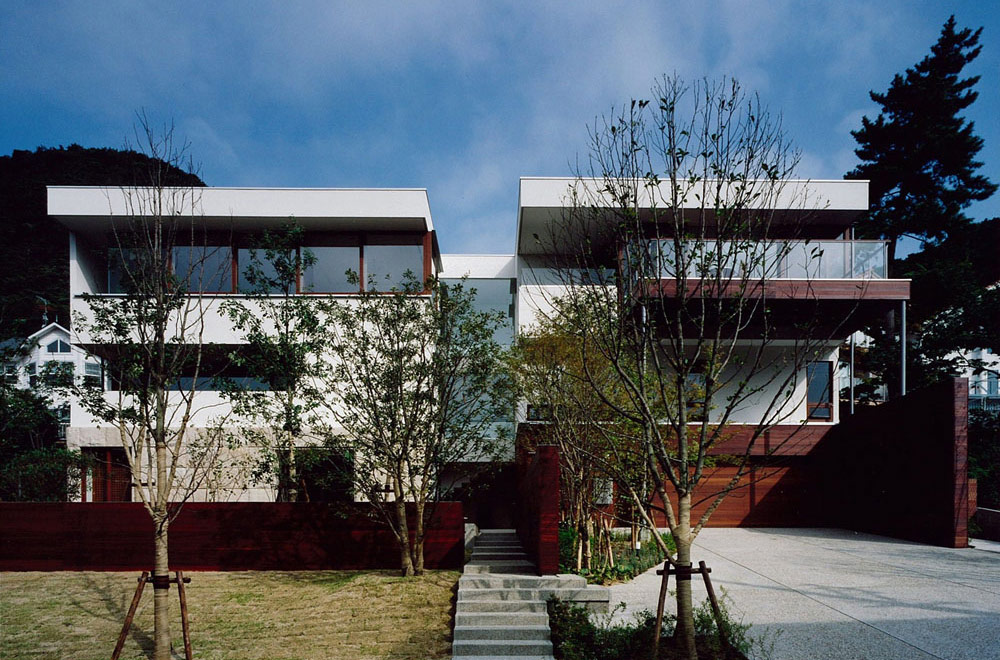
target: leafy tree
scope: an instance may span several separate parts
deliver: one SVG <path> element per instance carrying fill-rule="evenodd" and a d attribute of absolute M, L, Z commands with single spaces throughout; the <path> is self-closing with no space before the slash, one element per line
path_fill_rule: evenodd
<path fill-rule="evenodd" d="M 953 15 L 943 26 L 939 39 L 931 48 L 931 54 L 901 75 L 897 73 L 886 93 L 869 92 L 872 99 L 882 107 L 875 121 L 863 116 L 861 129 L 852 132 L 859 145 L 855 152 L 863 163 L 847 174 L 847 178 L 871 179 L 871 208 L 866 220 L 857 226 L 863 236 L 889 239 L 889 259 L 894 262 L 897 240 L 903 236 L 911 236 L 933 243 L 968 225 L 969 221 L 963 212 L 972 202 L 986 200 L 998 187 L 977 171 L 983 164 L 975 159 L 984 143 L 974 132 L 974 125 L 959 115 L 979 97 L 973 89 L 980 77 L 961 78 L 963 68 L 979 55 L 982 28 L 957 30 Z"/>
<path fill-rule="evenodd" d="M 605 404 L 590 383 L 591 379 L 602 382 L 601 390 L 612 395 L 616 381 L 611 361 L 601 361 L 595 355 L 595 347 L 587 345 L 588 335 L 577 331 L 589 323 L 566 322 L 566 316 L 574 313 L 573 307 L 558 299 L 552 302 L 559 311 L 550 317 L 540 319 L 538 325 L 519 337 L 511 353 L 511 370 L 522 398 L 528 401 L 537 421 L 546 422 L 533 427 L 531 439 L 539 444 L 554 444 L 559 448 L 561 519 L 572 526 L 576 569 L 591 568 L 591 544 L 595 518 L 603 507 L 598 500 L 607 485 L 617 481 L 621 493 L 648 493 L 650 482 L 637 444 L 621 442 L 630 434 L 613 408 Z M 619 391 L 615 397 L 618 405 L 624 405 L 626 398 Z M 627 518 L 635 533 L 637 514 Z"/>
<path fill-rule="evenodd" d="M 329 320 L 324 383 L 328 392 L 326 411 L 335 424 L 328 445 L 335 454 L 351 456 L 350 475 L 357 496 L 367 499 L 393 531 L 399 545 L 402 575 L 420 575 L 424 569 L 423 545 L 426 527 L 447 487 L 445 471 L 457 462 L 488 462 L 498 457 L 507 425 L 497 421 L 510 418 L 514 400 L 503 368 L 502 351 L 492 335 L 506 320 L 499 314 L 476 311 L 473 290 L 461 284 L 420 283 L 410 274 L 402 286 L 381 292 L 373 279 L 358 296 L 331 301 L 326 310 Z M 407 519 L 407 503 L 413 504 L 413 530 Z"/>
<path fill-rule="evenodd" d="M 321 305 L 314 297 L 298 295 L 296 287 L 299 275 L 316 261 L 308 250 L 299 250 L 303 229 L 291 223 L 276 232 L 265 232 L 250 253 L 250 262 L 241 275 L 247 284 L 241 291 L 243 298 L 226 301 L 222 307 L 237 332 L 242 332 L 245 345 L 231 355 L 231 362 L 250 376 L 250 382 L 232 383 L 228 390 L 234 413 L 248 422 L 241 430 L 249 443 L 263 450 L 263 461 L 257 474 L 266 474 L 277 482 L 277 501 L 294 501 L 301 496 L 308 500 L 308 492 L 299 493 L 296 474 L 296 448 L 310 441 L 309 427 L 321 403 L 323 394 L 316 386 L 322 370 L 320 359 L 326 339 L 326 324 Z"/>
<path fill-rule="evenodd" d="M 52 409 L 51 401 L 44 390 L 21 389 L 3 380 L 0 384 L 0 501 L 66 501 L 68 493 L 78 490 L 80 470 L 85 463 L 79 452 L 68 451 L 59 437 L 59 421 Z"/>
<path fill-rule="evenodd" d="M 87 148 L 74 144 L 67 147 L 38 147 L 35 151 L 15 150 L 10 155 L 0 156 L 0 261 L 4 266 L 0 270 L 0 340 L 12 337 L 24 337 L 40 327 L 42 299 L 50 305 L 48 312 L 51 319 L 60 319 L 64 325 L 69 323 L 68 229 L 47 216 L 46 185 L 128 185 L 148 178 L 147 172 L 153 167 L 160 168 L 165 185 L 204 186 L 200 178 L 175 165 L 153 160 L 150 155 L 129 149 Z"/>
<path fill-rule="evenodd" d="M 174 186 L 176 173 L 185 162 L 186 145 L 176 145 L 169 127 L 159 136 L 141 116 L 138 138 L 148 152 L 148 167 L 135 185 L 114 191 L 121 195 L 127 214 L 112 219 L 111 249 L 121 256 L 117 265 L 125 293 L 117 296 L 87 295 L 88 312 L 75 319 L 76 332 L 88 343 L 98 346 L 114 385 L 113 391 L 81 390 L 81 402 L 88 413 L 119 436 L 131 472 L 132 491 L 140 500 L 153 521 L 154 660 L 168 660 L 171 656 L 169 621 L 169 527 L 185 501 L 191 497 L 214 468 L 221 448 L 218 435 L 206 430 L 194 430 L 191 418 L 200 412 L 198 390 L 209 374 L 203 361 L 205 320 L 209 302 L 198 292 L 209 261 L 205 256 L 206 237 L 198 222 L 199 197 L 196 186 Z M 188 269 L 172 268 L 173 250 L 178 247 L 191 249 Z"/>
<path fill-rule="evenodd" d="M 998 186 L 978 172 L 982 164 L 976 158 L 984 143 L 961 113 L 976 100 L 978 76 L 962 77 L 963 68 L 979 56 L 981 30 L 957 29 L 954 17 L 948 18 L 930 55 L 901 75 L 897 73 L 886 93 L 871 92 L 871 98 L 882 107 L 877 119 L 863 118 L 861 129 L 852 132 L 859 145 L 856 153 L 863 162 L 846 177 L 871 179 L 872 208 L 858 227 L 862 236 L 889 239 L 891 276 L 913 279 L 908 321 L 907 375 L 910 388 L 929 384 L 966 366 L 976 370 L 983 365 L 962 365 L 957 350 L 997 346 L 1000 315 L 1000 295 L 994 286 L 1000 278 L 996 247 L 999 237 L 997 220 L 975 224 L 963 212 L 973 202 L 989 198 Z M 862 399 L 886 383 L 891 394 L 900 390 L 900 323 L 868 327 L 865 332 L 874 338 L 872 347 L 860 354 L 860 369 L 872 375 L 861 388 Z M 904 259 L 895 259 L 895 246 L 902 235 L 921 239 L 923 250 Z"/>

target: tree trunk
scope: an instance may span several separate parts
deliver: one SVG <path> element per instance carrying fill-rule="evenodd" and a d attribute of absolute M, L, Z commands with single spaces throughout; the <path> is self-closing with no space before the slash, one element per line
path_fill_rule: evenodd
<path fill-rule="evenodd" d="M 580 528 L 580 535 L 584 567 L 588 569 L 592 569 L 592 547 L 591 538 L 592 522 L 589 516 L 584 516 Z"/>
<path fill-rule="evenodd" d="M 693 617 L 692 588 L 691 574 L 678 574 L 676 585 L 677 622 L 675 635 L 678 648 L 688 660 L 697 660 L 698 656 L 695 644 L 695 634 Z M 692 541 L 690 524 L 691 504 L 691 494 L 679 496 L 678 507 L 678 524 L 674 531 L 674 535 L 677 551 L 677 564 L 679 568 L 691 567 L 691 553 Z"/>
<path fill-rule="evenodd" d="M 422 575 L 424 571 L 424 518 L 425 504 L 419 501 L 415 503 L 415 528 L 413 549 L 414 561 L 414 571 L 415 575 Z"/>
<path fill-rule="evenodd" d="M 406 514 L 406 505 L 400 493 L 396 499 L 395 505 L 397 520 L 397 538 L 400 546 L 401 568 L 401 574 L 405 577 L 409 577 L 414 575 L 414 567 L 411 552 L 409 538 L 409 532 Z"/>
<path fill-rule="evenodd" d="M 154 603 L 154 660 L 171 660 L 171 646 L 169 604 L 168 522 L 166 512 L 164 512 L 161 519 L 154 518 L 155 535 L 154 540 L 154 564 L 153 571 Z"/>

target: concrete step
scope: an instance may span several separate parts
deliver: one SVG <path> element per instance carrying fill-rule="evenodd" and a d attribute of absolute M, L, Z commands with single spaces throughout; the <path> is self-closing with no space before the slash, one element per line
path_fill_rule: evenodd
<path fill-rule="evenodd" d="M 489 551 L 483 550 L 477 551 L 473 550 L 470 560 L 477 561 L 510 560 L 528 560 L 527 555 L 522 551 Z"/>
<path fill-rule="evenodd" d="M 456 625 L 453 640 L 487 639 L 496 640 L 512 639 L 533 640 L 550 640 L 550 631 L 548 625 L 508 625 L 498 626 L 494 625 L 480 626 L 464 626 Z"/>
<path fill-rule="evenodd" d="M 457 600 L 456 605 L 456 613 L 487 612 L 526 612 L 547 613 L 546 602 L 539 600 L 523 600 L 519 601 L 513 600 Z"/>
<path fill-rule="evenodd" d="M 599 587 L 579 588 L 520 589 L 512 588 L 493 588 L 459 589 L 457 601 L 486 601 L 490 600 L 519 601 L 547 600 L 553 596 L 565 601 L 575 601 L 579 602 L 603 600 L 607 602 L 610 598 L 610 593 L 607 588 Z"/>
<path fill-rule="evenodd" d="M 545 640 L 454 640 L 453 645 L 453 656 L 465 655 L 478 657 L 487 656 L 499 656 L 552 655 L 553 649 L 551 641 Z"/>
<path fill-rule="evenodd" d="M 514 551 L 523 551 L 523 547 L 521 543 L 507 542 L 477 542 L 474 545 L 474 550 L 478 550 L 501 551 L 505 550 Z"/>
<path fill-rule="evenodd" d="M 463 572 L 469 574 L 510 574 L 537 575 L 537 571 L 533 563 L 526 561 L 506 561 L 492 560 L 481 562 L 471 562 L 465 565 Z"/>
<path fill-rule="evenodd" d="M 548 615 L 544 612 L 455 612 L 455 627 L 499 627 L 503 628 L 509 626 L 545 626 L 548 630 Z"/>
<path fill-rule="evenodd" d="M 586 588 L 587 584 L 583 576 L 564 574 L 556 576 L 513 576 L 491 575 L 463 575 L 459 580 L 459 589 L 487 589 L 496 588 L 531 589 Z"/>

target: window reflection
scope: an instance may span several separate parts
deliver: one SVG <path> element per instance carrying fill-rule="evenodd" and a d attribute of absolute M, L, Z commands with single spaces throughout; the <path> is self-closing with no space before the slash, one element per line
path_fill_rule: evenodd
<path fill-rule="evenodd" d="M 423 277 L 423 248 L 419 245 L 365 245 L 364 252 L 365 287 L 380 291 L 401 290 L 414 284 L 422 289 Z"/>

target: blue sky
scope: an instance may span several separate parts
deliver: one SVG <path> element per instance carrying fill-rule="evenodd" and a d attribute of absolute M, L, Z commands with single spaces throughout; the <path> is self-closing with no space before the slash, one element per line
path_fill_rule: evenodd
<path fill-rule="evenodd" d="M 576 156 L 585 155 L 587 126 L 613 106 L 647 94 L 654 77 L 671 72 L 687 79 L 733 75 L 783 117 L 789 136 L 803 154 L 800 177 L 839 178 L 856 164 L 850 130 L 877 111 L 867 91 L 885 91 L 893 76 L 927 55 L 949 13 L 955 13 L 959 26 L 984 27 L 982 55 L 966 72 L 981 75 L 979 99 L 968 114 L 987 143 L 980 156 L 992 181 L 1000 180 L 1000 3 L 896 0 L 676 2 L 337 2 L 146 2 L 128 1 L 48 2 L 4 0 L 0 14 L 0 154 L 45 145 L 122 146 L 141 107 L 157 123 L 173 120 L 209 186 L 426 187 L 444 252 L 510 253 L 513 249 L 518 176 L 569 176 Z M 969 211 L 977 219 L 1000 215 L 999 195 Z"/>

